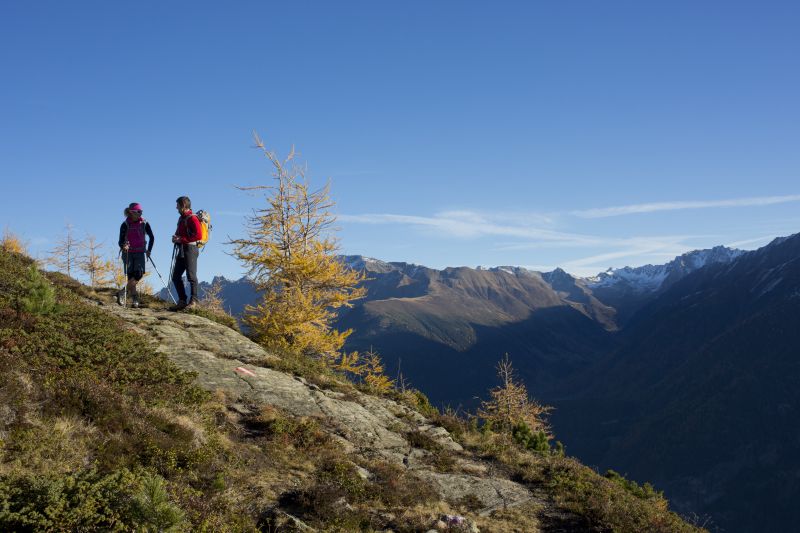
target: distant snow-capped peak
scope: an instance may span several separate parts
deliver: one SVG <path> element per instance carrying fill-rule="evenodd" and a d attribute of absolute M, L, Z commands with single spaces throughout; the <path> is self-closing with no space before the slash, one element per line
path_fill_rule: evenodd
<path fill-rule="evenodd" d="M 627 267 L 616 269 L 611 268 L 593 277 L 585 278 L 586 283 L 591 289 L 616 286 L 622 284 L 637 292 L 647 292 L 659 290 L 667 279 L 682 277 L 707 265 L 719 263 L 728 263 L 742 255 L 745 251 L 719 246 L 710 249 L 690 251 L 677 257 L 668 263 L 661 265 L 646 265 L 639 267 Z"/>
<path fill-rule="evenodd" d="M 514 266 L 506 266 L 486 267 L 478 266 L 475 270 L 483 270 L 491 272 L 504 272 L 511 275 L 518 276 L 521 274 L 530 274 L 530 271 L 522 267 Z"/>
<path fill-rule="evenodd" d="M 389 268 L 389 264 L 381 260 L 360 255 L 352 255 L 348 256 L 342 256 L 342 261 L 350 268 L 355 270 L 374 269 L 378 267 L 382 269 Z"/>

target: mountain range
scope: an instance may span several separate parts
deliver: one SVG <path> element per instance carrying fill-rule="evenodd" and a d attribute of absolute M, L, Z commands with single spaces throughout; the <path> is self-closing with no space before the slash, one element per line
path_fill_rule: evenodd
<path fill-rule="evenodd" d="M 346 348 L 362 350 L 373 348 L 382 354 L 390 371 L 426 391 L 435 403 L 472 409 L 495 383 L 493 366 L 507 352 L 533 395 L 556 408 L 551 419 L 557 436 L 572 454 L 600 468 L 620 468 L 633 479 L 654 481 L 681 511 L 710 517 L 712 524 L 727 531 L 790 531 L 800 516 L 792 503 L 800 493 L 800 435 L 797 422 L 800 396 L 800 333 L 800 235 L 793 235 L 751 252 L 719 247 L 686 253 L 665 264 L 610 270 L 589 278 L 577 278 L 559 269 L 544 274 L 516 267 L 433 269 L 407 263 L 385 262 L 360 256 L 342 257 L 352 267 L 367 272 L 368 296 L 340 315 L 337 328 L 354 328 Z M 235 314 L 257 298 L 247 280 L 219 280 L 226 303 Z"/>

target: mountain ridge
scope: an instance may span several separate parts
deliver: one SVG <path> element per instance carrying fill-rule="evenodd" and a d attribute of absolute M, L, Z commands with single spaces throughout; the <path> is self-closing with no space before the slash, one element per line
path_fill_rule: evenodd
<path fill-rule="evenodd" d="M 790 502 L 800 491 L 795 475 L 800 471 L 800 443 L 796 437 L 797 406 L 800 402 L 796 386 L 800 377 L 797 358 L 800 341 L 796 326 L 800 310 L 800 234 L 774 240 L 762 248 L 739 255 L 734 262 L 710 264 L 687 275 L 642 308 L 630 322 L 627 336 L 617 349 L 599 358 L 594 366 L 564 385 L 564 392 L 577 389 L 581 394 L 562 400 L 553 420 L 581 458 L 600 467 L 614 462 L 636 479 L 646 476 L 665 488 L 679 507 L 712 514 L 718 524 L 733 531 L 788 530 L 800 517 Z"/>

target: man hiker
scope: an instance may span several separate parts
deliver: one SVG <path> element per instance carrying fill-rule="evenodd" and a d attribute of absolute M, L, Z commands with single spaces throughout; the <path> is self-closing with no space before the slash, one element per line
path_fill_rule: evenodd
<path fill-rule="evenodd" d="M 202 237 L 202 228 L 199 219 L 191 210 L 191 200 L 185 196 L 181 196 L 176 201 L 176 207 L 180 215 L 175 233 L 172 238 L 175 248 L 176 255 L 174 269 L 172 275 L 172 281 L 175 286 L 179 299 L 173 310 L 181 310 L 188 307 L 190 308 L 196 305 L 198 288 L 197 269 L 197 263 L 199 252 L 197 244 Z M 188 301 L 182 277 L 185 272 L 190 285 L 190 298 Z"/>
<path fill-rule="evenodd" d="M 118 304 L 123 305 L 123 298 L 130 294 L 132 299 L 132 306 L 137 309 L 140 304 L 139 296 L 137 290 L 137 284 L 145 274 L 146 266 L 146 257 L 149 258 L 154 244 L 154 234 L 148 222 L 142 216 L 142 206 L 138 203 L 134 202 L 124 209 L 125 221 L 121 224 L 118 242 L 127 275 L 127 284 L 125 288 L 119 290 L 116 296 Z"/>

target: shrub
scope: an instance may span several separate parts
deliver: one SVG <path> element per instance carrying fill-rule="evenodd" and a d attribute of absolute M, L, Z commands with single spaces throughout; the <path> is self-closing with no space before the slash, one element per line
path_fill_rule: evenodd
<path fill-rule="evenodd" d="M 401 391 L 396 391 L 390 396 L 395 400 L 411 408 L 424 416 L 431 418 L 439 415 L 438 409 L 432 405 L 426 395 L 417 389 L 408 389 Z"/>
<path fill-rule="evenodd" d="M 435 452 L 441 450 L 442 446 L 431 437 L 423 432 L 415 430 L 416 431 L 411 431 L 406 434 L 406 438 L 411 446 L 431 452 Z"/>
<path fill-rule="evenodd" d="M 355 465 L 341 457 L 332 456 L 325 459 L 316 472 L 313 483 L 304 490 L 294 491 L 283 494 L 280 500 L 281 507 L 293 509 L 304 517 L 311 518 L 319 522 L 329 523 L 333 522 L 341 524 L 343 519 L 347 518 L 350 512 L 348 503 L 355 503 L 365 501 L 368 493 L 367 488 L 368 484 L 366 480 L 360 476 Z"/>
<path fill-rule="evenodd" d="M 371 497 L 389 506 L 408 508 L 438 500 L 438 494 L 429 484 L 423 482 L 406 469 L 394 463 L 382 462 L 376 462 L 369 465 L 369 469 L 372 474 L 368 491 Z"/>
<path fill-rule="evenodd" d="M 23 284 L 23 293 L 18 301 L 18 309 L 34 315 L 45 315 L 50 314 L 58 310 L 55 288 L 40 273 L 34 264 L 29 266 Z"/>
<path fill-rule="evenodd" d="M 658 499 L 663 498 L 663 492 L 655 490 L 653 486 L 646 481 L 641 487 L 635 481 L 630 480 L 613 470 L 610 469 L 605 472 L 604 477 L 612 481 L 620 486 L 630 493 L 639 498 L 647 500 L 652 499 Z"/>
<path fill-rule="evenodd" d="M 272 406 L 265 406 L 257 416 L 245 419 L 244 423 L 253 432 L 264 436 L 269 440 L 278 442 L 284 446 L 291 446 L 295 448 L 304 450 L 317 446 L 322 446 L 329 443 L 330 439 L 325 432 L 321 429 L 316 419 L 305 417 L 296 417 L 287 415 Z"/>
<path fill-rule="evenodd" d="M 171 502 L 165 488 L 163 478 L 156 475 L 148 475 L 142 480 L 141 487 L 134 499 L 137 513 L 142 523 L 152 526 L 154 531 L 165 532 L 175 531 L 184 521 L 185 516 L 182 510 Z"/>
<path fill-rule="evenodd" d="M 89 530 L 122 531 L 127 529 L 126 525 L 135 525 L 139 522 L 131 502 L 138 487 L 138 479 L 129 471 L 124 469 L 104 475 L 92 470 L 58 477 L 39 475 L 4 476 L 0 481 L 0 529 L 7 531 L 84 531 Z"/>
<path fill-rule="evenodd" d="M 525 422 L 521 422 L 513 427 L 512 434 L 514 441 L 525 449 L 541 453 L 546 453 L 550 451 L 550 447 L 547 434 L 543 431 L 532 432 L 529 426 Z"/>

